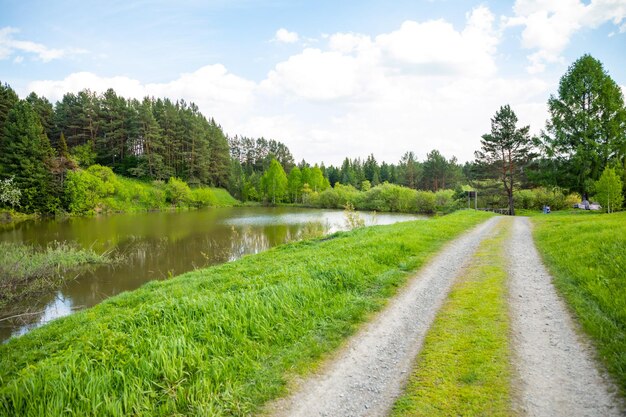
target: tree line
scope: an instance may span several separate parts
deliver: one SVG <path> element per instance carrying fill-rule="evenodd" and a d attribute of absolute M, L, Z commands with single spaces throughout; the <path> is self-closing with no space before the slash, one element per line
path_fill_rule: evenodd
<path fill-rule="evenodd" d="M 50 213 L 66 210 L 69 206 L 65 183 L 68 173 L 97 164 L 111 168 L 116 174 L 148 181 L 165 181 L 175 177 L 194 187 L 204 185 L 226 188 L 239 200 L 250 201 L 303 203 L 313 195 L 340 185 L 364 192 L 387 183 L 412 189 L 436 192 L 451 188 L 459 198 L 465 189 L 478 189 L 481 195 L 492 196 L 491 204 L 508 205 L 513 213 L 516 190 L 541 186 L 580 194 L 581 198 L 598 194 L 597 185 L 607 168 L 623 183 L 626 173 L 626 111 L 621 90 L 596 58 L 585 55 L 571 65 L 560 81 L 558 91 L 548 102 L 550 117 L 540 135 L 531 137 L 528 126 L 517 127 L 517 115 L 509 105 L 501 106 L 492 120 L 491 132 L 483 135 L 475 160 L 461 165 L 455 157 L 447 157 L 432 149 L 421 162 L 412 151 L 406 152 L 396 163 L 379 162 L 372 153 L 364 159 L 345 158 L 341 165 L 310 164 L 304 160 L 296 164 L 288 146 L 276 140 L 238 136 L 228 137 L 216 121 L 201 114 L 194 103 L 149 97 L 139 100 L 120 97 L 111 89 L 100 95 L 85 89 L 77 94 L 69 93 L 54 104 L 32 93 L 21 101 L 8 84 L 0 85 L 0 178 L 4 197 L 0 198 L 1 205 L 16 205 L 15 194 L 9 194 L 12 186 L 20 191 L 18 204 L 20 211 Z M 611 204 L 620 208 L 621 200 Z"/>

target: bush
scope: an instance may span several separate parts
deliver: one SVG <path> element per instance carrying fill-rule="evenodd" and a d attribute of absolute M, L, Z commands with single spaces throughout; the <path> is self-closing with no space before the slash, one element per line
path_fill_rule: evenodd
<path fill-rule="evenodd" d="M 464 205 L 464 200 L 458 201 L 454 199 L 455 194 L 455 190 L 438 190 L 435 194 L 435 207 L 438 212 L 450 213 L 458 209 L 463 203 Z"/>
<path fill-rule="evenodd" d="M 100 178 L 85 170 L 68 171 L 64 185 L 65 191 L 65 195 L 68 200 L 68 208 L 71 213 L 76 214 L 86 214 L 93 213 L 97 206 L 108 193 L 109 188 Z"/>
<path fill-rule="evenodd" d="M 560 210 L 566 208 L 566 204 L 565 197 L 562 191 L 558 188 L 548 189 L 544 187 L 540 187 L 533 190 L 534 197 L 535 199 L 534 208 L 539 210 L 543 208 L 543 206 L 549 206 L 553 210 Z"/>
<path fill-rule="evenodd" d="M 208 188 L 196 188 L 191 191 L 191 201 L 194 206 L 197 207 L 215 206 L 217 201 L 215 196 L 212 191 Z"/>
<path fill-rule="evenodd" d="M 535 208 L 535 193 L 531 190 L 519 190 L 514 193 L 514 204 L 516 209 L 530 209 Z"/>
<path fill-rule="evenodd" d="M 436 199 L 435 194 L 431 191 L 417 191 L 416 206 L 416 210 L 420 213 L 431 214 L 435 212 L 436 207 L 435 203 Z"/>
<path fill-rule="evenodd" d="M 165 187 L 166 201 L 176 206 L 181 205 L 187 204 L 192 202 L 192 193 L 190 188 L 185 182 L 178 178 L 174 177 L 171 177 Z"/>

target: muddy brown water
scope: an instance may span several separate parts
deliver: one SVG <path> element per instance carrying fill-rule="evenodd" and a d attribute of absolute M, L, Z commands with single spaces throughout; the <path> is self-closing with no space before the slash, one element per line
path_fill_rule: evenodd
<path fill-rule="evenodd" d="M 236 260 L 247 254 L 254 254 L 280 244 L 313 235 L 332 233 L 346 228 L 344 212 L 334 210 L 315 210 L 284 207 L 273 208 L 257 207 L 237 207 L 233 208 L 214 208 L 195 211 L 118 214 L 106 216 L 28 221 L 0 230 L 0 241 L 19 242 L 44 246 L 56 240 L 74 242 L 85 248 L 92 248 L 99 253 L 110 251 L 124 255 L 124 261 L 114 266 L 102 266 L 71 274 L 76 276 L 61 289 L 27 305 L 18 306 L 18 310 L 30 313 L 13 319 L 3 320 L 9 315 L 0 313 L 0 342 L 21 335 L 51 320 L 94 305 L 111 296 L 134 289 L 151 280 L 168 278 L 194 269 Z M 422 216 L 403 214 L 359 212 L 367 225 L 384 224 L 427 218 Z"/>

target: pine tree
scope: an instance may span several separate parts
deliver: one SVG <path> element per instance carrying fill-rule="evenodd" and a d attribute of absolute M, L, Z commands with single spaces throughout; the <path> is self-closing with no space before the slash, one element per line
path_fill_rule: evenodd
<path fill-rule="evenodd" d="M 51 212 L 56 210 L 58 202 L 51 189 L 51 175 L 46 165 L 52 156 L 52 150 L 37 115 L 30 104 L 24 101 L 19 101 L 8 113 L 6 122 L 0 136 L 0 174 L 4 178 L 15 177 L 15 183 L 21 192 L 20 207 L 26 212 Z"/>
<path fill-rule="evenodd" d="M 476 162 L 481 166 L 490 178 L 496 179 L 501 182 L 507 195 L 509 214 L 514 215 L 514 188 L 523 168 L 532 156 L 532 145 L 528 126 L 517 128 L 517 117 L 508 104 L 499 109 L 491 120 L 491 133 L 483 135 L 481 141 L 481 150 L 475 152 Z"/>

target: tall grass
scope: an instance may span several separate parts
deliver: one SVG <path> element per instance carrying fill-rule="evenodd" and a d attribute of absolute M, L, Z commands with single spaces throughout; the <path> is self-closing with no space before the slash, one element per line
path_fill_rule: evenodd
<path fill-rule="evenodd" d="M 447 241 L 490 216 L 486 214 L 467 211 L 436 219 L 357 229 L 323 238 L 285 245 L 235 262 L 188 273 L 168 281 L 152 282 L 135 291 L 113 297 L 93 308 L 53 322 L 0 346 L 0 415 L 56 416 L 61 415 L 153 416 L 190 415 L 250 415 L 264 402 L 281 394 L 290 375 L 310 370 L 323 354 L 332 350 L 374 311 L 378 310 L 406 279 L 407 273 L 419 267 Z"/>
<path fill-rule="evenodd" d="M 508 234 L 510 219 L 503 219 L 507 227 L 500 226 L 497 234 L 486 240 L 481 244 L 465 275 L 454 285 L 448 299 L 438 314 L 425 339 L 423 348 L 416 360 L 416 366 L 403 395 L 394 406 L 392 417 L 407 416 L 511 416 L 510 393 L 510 351 L 508 338 L 509 324 L 506 296 L 506 261 L 503 252 L 503 242 Z"/>
<path fill-rule="evenodd" d="M 47 292 L 61 285 L 72 274 L 67 274 L 72 269 L 89 264 L 108 263 L 113 260 L 108 254 L 100 255 L 89 249 L 82 249 L 75 245 L 65 242 L 53 242 L 44 248 L 29 245 L 4 242 L 0 242 L 0 309 L 5 309 L 10 303 Z"/>
<path fill-rule="evenodd" d="M 554 278 L 555 285 L 568 303 L 584 329 L 592 337 L 600 357 L 619 385 L 622 395 L 626 395 L 626 212 L 610 214 L 599 214 L 551 216 L 538 216 L 533 218 L 534 226 L 534 236 L 538 247 Z"/>

